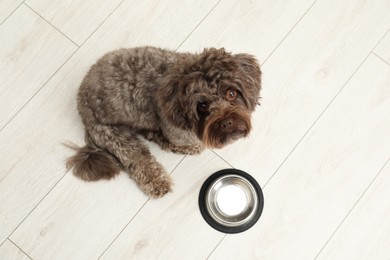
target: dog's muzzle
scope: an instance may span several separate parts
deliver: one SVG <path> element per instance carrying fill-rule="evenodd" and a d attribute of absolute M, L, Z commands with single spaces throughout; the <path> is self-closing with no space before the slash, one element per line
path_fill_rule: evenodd
<path fill-rule="evenodd" d="M 210 114 L 209 118 L 206 120 L 202 139 L 206 146 L 213 148 L 221 148 L 234 141 L 240 138 L 246 137 L 249 133 L 251 129 L 251 124 L 250 115 L 249 111 L 244 110 L 240 110 L 234 107 L 225 111 L 219 111 L 219 113 Z"/>

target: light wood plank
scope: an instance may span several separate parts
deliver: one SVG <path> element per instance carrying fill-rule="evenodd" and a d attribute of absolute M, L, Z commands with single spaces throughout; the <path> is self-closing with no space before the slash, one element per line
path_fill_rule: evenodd
<path fill-rule="evenodd" d="M 1 1 L 0 2 L 0 24 L 5 21 L 10 14 L 17 9 L 17 7 L 24 1 L 22 0 L 3 0 Z"/>
<path fill-rule="evenodd" d="M 114 10 L 123 0 L 113 0 L 109 1 L 101 0 L 74 0 L 70 1 L 54 0 L 27 0 L 26 4 L 32 8 L 42 16 L 76 43 L 76 44 L 81 45 L 99 26 Z"/>
<path fill-rule="evenodd" d="M 147 198 L 127 176 L 123 173 L 113 180 L 93 183 L 81 182 L 72 175 L 68 173 L 54 190 L 50 193 L 34 212 L 30 215 L 15 233 L 11 239 L 19 244 L 33 259 L 97 259 L 104 250 L 137 212 L 142 205 L 146 202 Z"/>
<path fill-rule="evenodd" d="M 299 1 L 299 5 L 294 1 L 277 0 L 273 1 L 261 0 L 255 1 L 243 0 L 245 1 L 223 0 L 191 35 L 181 47 L 180 50 L 201 50 L 205 47 L 209 46 L 218 47 L 225 47 L 228 51 L 253 53 L 263 62 L 277 46 L 315 0 L 307 0 Z"/>
<path fill-rule="evenodd" d="M 76 46 L 48 24 L 25 5 L 21 5 L 0 27 L 0 39 L 1 44 L 0 53 L 0 76 L 1 80 L 0 91 L 0 102 L 1 106 L 0 119 L 0 130 L 17 112 L 55 72 L 75 50 Z"/>
<path fill-rule="evenodd" d="M 377 47 L 375 48 L 374 52 L 388 63 L 390 64 L 390 29 L 385 36 L 381 41 Z M 390 14 L 390 11 L 389 12 Z"/>
<path fill-rule="evenodd" d="M 153 1 L 126 1 L 61 69 L 0 134 L 2 162 L 0 168 L 0 241 L 8 236 L 65 173 L 65 158 L 74 153 L 59 143 L 69 140 L 83 145 L 84 128 L 76 110 L 76 92 L 83 77 L 91 65 L 106 52 L 119 47 L 128 47 L 149 44 L 176 49 L 216 2 L 212 1 L 197 2 L 196 9 L 190 8 L 189 1 L 173 0 L 157 4 Z M 28 220 L 14 233 L 15 241 L 31 253 L 33 258 L 45 259 L 47 255 L 55 254 L 59 256 L 69 253 L 60 248 L 65 244 L 69 244 L 68 248 L 73 248 L 73 256 L 88 254 L 94 256 L 101 252 L 102 248 L 101 244 L 116 235 L 121 226 L 111 229 L 111 235 L 97 232 L 92 236 L 87 232 L 76 232 L 83 229 L 85 223 L 71 222 L 65 226 L 75 231 L 70 240 L 65 228 L 56 229 L 55 241 L 50 235 L 42 237 L 38 242 L 28 237 L 37 237 L 35 226 L 43 227 L 47 218 L 42 218 L 33 223 Z M 123 206 L 129 203 L 128 197 L 124 196 L 115 204 L 121 206 L 110 212 L 104 210 L 104 205 L 99 205 L 99 201 L 92 202 L 75 198 L 68 203 L 74 203 L 82 215 L 89 206 L 92 212 L 105 212 L 111 216 L 111 222 L 104 224 L 108 226 L 127 222 L 132 218 L 127 207 Z M 180 162 L 183 156 L 163 152 L 152 145 L 153 152 L 170 171 Z M 45 203 L 35 209 L 31 217 L 45 213 Z M 67 191 L 60 188 L 70 181 L 64 178 L 65 183 L 57 186 L 64 193 L 52 192 L 60 196 L 70 196 Z M 140 190 L 127 188 L 123 193 L 130 192 L 135 199 L 140 194 Z M 96 193 L 108 195 L 105 190 L 96 185 Z M 77 241 L 89 241 L 84 248 L 77 247 Z M 68 221 L 63 218 L 51 220 L 60 225 Z M 135 204 L 131 210 L 139 210 L 139 204 Z M 56 208 L 68 205 L 55 204 Z M 80 193 L 84 188 L 80 183 Z M 144 16 L 150 17 L 145 21 Z M 64 197 L 57 200 L 63 201 Z M 98 220 L 101 216 L 95 216 Z M 105 232 L 105 228 L 99 231 Z M 78 216 L 76 211 L 74 216 Z"/>
<path fill-rule="evenodd" d="M 390 163 L 381 171 L 379 175 L 345 221 L 337 231 L 333 237 L 319 256 L 318 259 L 390 259 L 390 193 Z"/>
<path fill-rule="evenodd" d="M 121 234 L 104 254 L 101 259 L 205 259 L 215 246 L 222 239 L 223 234 L 211 228 L 203 219 L 199 211 L 198 204 L 198 196 L 200 188 L 209 175 L 218 170 L 228 168 L 228 165 L 210 151 L 206 151 L 199 156 L 192 156 L 185 159 L 172 174 L 176 184 L 174 193 L 160 200 L 153 201 L 149 201 L 146 205 Z"/>
<path fill-rule="evenodd" d="M 0 246 L 0 259 L 9 260 L 27 260 L 31 259 L 27 256 L 9 240 L 6 240 L 3 245 Z"/>
<path fill-rule="evenodd" d="M 265 204 L 263 215 L 253 229 L 236 236 L 228 235 L 214 252 L 210 259 L 313 259 L 317 254 L 360 197 L 366 188 L 386 162 L 390 155 L 390 121 L 386 120 L 390 111 L 390 67 L 374 55 L 370 56 L 351 80 L 285 163 L 264 190 Z"/>
<path fill-rule="evenodd" d="M 355 1 L 319 0 L 306 15 L 274 53 L 263 67 L 263 88 L 261 104 L 253 116 L 253 131 L 250 137 L 216 152 L 235 167 L 240 168 L 256 176 L 262 184 L 266 183 L 329 103 L 347 81 L 352 74 L 372 50 L 387 30 L 390 23 L 390 2 L 386 0 L 370 1 Z M 253 35 L 255 46 L 257 37 L 268 37 L 259 32 L 258 35 Z"/>

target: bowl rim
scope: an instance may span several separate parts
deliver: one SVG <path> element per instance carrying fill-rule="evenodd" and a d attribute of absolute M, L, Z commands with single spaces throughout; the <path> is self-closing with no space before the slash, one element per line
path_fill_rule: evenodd
<path fill-rule="evenodd" d="M 239 233 L 247 230 L 253 226 L 257 222 L 261 215 L 263 210 L 264 204 L 264 198 L 262 190 L 260 186 L 256 180 L 250 175 L 244 171 L 232 168 L 217 171 L 207 178 L 200 189 L 198 202 L 200 211 L 202 216 L 209 225 L 215 229 L 221 232 L 226 233 Z M 217 179 L 222 177 L 226 175 L 234 175 L 239 176 L 243 178 L 252 184 L 255 190 L 256 194 L 253 196 L 258 199 L 258 206 L 254 215 L 249 221 L 241 225 L 235 226 L 230 226 L 224 225 L 216 221 L 211 215 L 206 204 L 206 195 L 209 189 Z"/>

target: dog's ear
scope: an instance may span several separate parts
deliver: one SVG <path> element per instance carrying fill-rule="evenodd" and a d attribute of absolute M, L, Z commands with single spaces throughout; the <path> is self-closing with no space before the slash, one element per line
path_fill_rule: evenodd
<path fill-rule="evenodd" d="M 250 109 L 254 110 L 257 104 L 258 106 L 259 104 L 261 85 L 261 73 L 260 66 L 257 60 L 253 55 L 247 54 L 241 53 L 243 54 L 238 54 L 234 55 L 240 72 L 238 74 L 243 84 L 243 95 L 246 102 Z"/>
<path fill-rule="evenodd" d="M 203 76 L 207 81 L 215 83 L 217 81 L 221 78 L 225 77 L 226 78 L 233 77 L 234 73 L 238 68 L 237 62 L 235 61 L 235 57 L 229 52 L 228 52 L 223 48 L 215 49 L 217 48 L 205 48 L 201 54 L 199 55 L 199 59 L 197 63 L 199 69 L 203 74 Z"/>
<path fill-rule="evenodd" d="M 161 109 L 161 113 L 176 126 L 180 128 L 187 129 L 191 127 L 183 106 L 183 102 L 185 102 L 184 97 L 185 86 L 183 81 L 180 78 L 172 77 L 165 82 L 157 91 L 157 100 L 159 105 L 159 109 Z"/>

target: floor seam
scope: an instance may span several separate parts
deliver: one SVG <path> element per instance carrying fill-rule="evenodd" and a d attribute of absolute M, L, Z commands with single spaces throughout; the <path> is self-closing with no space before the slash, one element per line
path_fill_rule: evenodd
<path fill-rule="evenodd" d="M 8 239 L 10 242 L 11 243 L 16 247 L 22 252 L 25 254 L 23 255 L 25 255 L 30 259 L 32 259 L 32 257 L 31 257 L 20 247 L 13 241 L 9 238 Z"/>
<path fill-rule="evenodd" d="M 383 59 L 380 55 L 376 53 L 376 49 L 380 44 L 384 38 L 385 38 L 388 33 L 390 33 L 390 27 L 383 35 L 373 48 L 371 52 L 374 55 L 387 64 L 390 65 L 390 64 L 387 60 Z"/>
<path fill-rule="evenodd" d="M 224 240 L 226 238 L 227 234 L 225 233 L 223 237 L 210 253 L 207 257 L 206 260 L 208 260 L 215 251 Z"/>
<path fill-rule="evenodd" d="M 301 143 L 302 141 L 313 128 L 326 112 L 328 109 L 334 102 L 339 95 L 344 89 L 348 84 L 353 77 L 361 67 L 366 61 L 371 54 L 371 52 L 368 53 L 368 54 L 352 73 L 351 75 L 342 86 L 340 89 L 319 115 L 314 121 L 312 124 L 300 139 L 289 153 L 279 166 L 274 172 L 265 184 L 263 190 L 277 173 L 279 170 L 288 159 L 291 155 Z"/>
<path fill-rule="evenodd" d="M 390 63 L 388 62 L 380 56 L 373 51 L 371 53 L 386 64 L 390 66 Z"/>
<path fill-rule="evenodd" d="M 146 205 L 150 200 L 150 198 L 149 197 L 135 214 L 123 228 L 115 237 L 109 244 L 105 249 L 100 255 L 97 259 L 101 259 L 101 258 L 104 254 L 112 245 L 125 230 L 133 220 Z"/>
<path fill-rule="evenodd" d="M 271 58 L 275 51 L 279 49 L 279 48 L 291 33 L 298 25 L 299 24 L 300 24 L 303 19 L 312 8 L 318 1 L 319 0 L 314 0 L 314 1 L 307 9 L 294 25 L 291 28 L 277 45 L 271 52 L 268 56 L 264 61 L 262 64 L 262 66 Z"/>
<path fill-rule="evenodd" d="M 77 47 L 74 51 L 56 71 L 47 79 L 45 83 L 43 83 L 41 87 L 36 90 L 32 95 L 17 111 L 0 129 L 0 132 L 2 132 L 13 120 L 21 112 L 31 101 L 46 85 L 58 72 L 77 52 L 79 49 L 79 47 Z"/>
<path fill-rule="evenodd" d="M 200 21 L 195 27 L 187 36 L 180 44 L 176 49 L 176 52 L 187 40 L 198 28 L 203 22 L 222 1 L 223 0 L 219 0 L 211 9 Z"/>
<path fill-rule="evenodd" d="M 90 34 L 83 42 L 80 46 L 80 47 L 84 45 L 95 33 L 98 29 L 100 29 L 103 24 L 111 17 L 113 13 L 117 11 L 121 5 L 126 1 L 124 0 L 122 0 L 111 12 L 108 16 L 104 19 L 103 20 Z"/>
<path fill-rule="evenodd" d="M 227 164 L 232 168 L 236 168 L 226 160 L 216 152 L 215 151 L 210 149 L 211 152 L 213 153 Z"/>
<path fill-rule="evenodd" d="M 373 52 L 375 52 L 375 50 L 386 36 L 388 32 L 389 34 L 390 32 L 390 28 L 386 30 L 386 31 L 380 39 L 373 48 L 372 51 Z"/>
<path fill-rule="evenodd" d="M 37 15 L 44 21 L 48 24 L 54 29 L 67 39 L 71 42 L 76 46 L 79 48 L 81 46 L 75 42 L 68 36 L 64 33 L 58 28 L 55 26 L 49 21 L 40 14 L 30 6 L 26 3 L 23 4 Z"/>
<path fill-rule="evenodd" d="M 352 207 L 334 231 L 327 241 L 320 250 L 314 259 L 317 259 L 329 243 L 340 228 L 345 222 L 356 207 L 364 196 L 375 181 L 382 172 L 389 162 L 390 160 L 390 158 L 389 157 L 383 166 L 378 172 L 368 185 L 356 202 L 354 204 Z"/>
<path fill-rule="evenodd" d="M 16 11 L 17 10 L 19 9 L 21 5 L 23 5 L 25 1 L 23 1 L 7 16 L 1 23 L 0 21 L 0 26 L 1 26 L 13 15 Z"/>
<path fill-rule="evenodd" d="M 65 174 L 62 175 L 60 179 L 56 181 L 56 182 L 48 191 L 30 211 L 16 227 L 10 234 L 8 237 L 11 241 L 11 237 L 17 230 L 25 221 L 35 210 L 43 201 L 52 191 L 55 187 L 59 186 L 58 185 L 61 181 L 67 174 L 69 171 L 70 170 L 66 170 Z"/>

